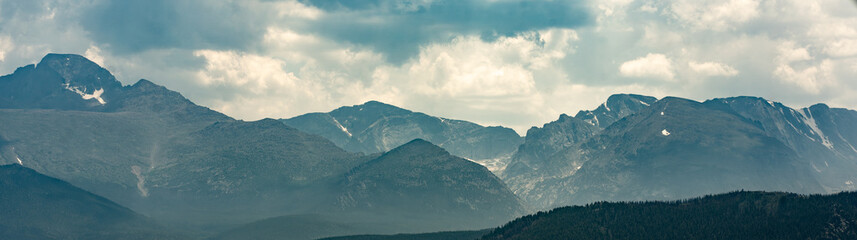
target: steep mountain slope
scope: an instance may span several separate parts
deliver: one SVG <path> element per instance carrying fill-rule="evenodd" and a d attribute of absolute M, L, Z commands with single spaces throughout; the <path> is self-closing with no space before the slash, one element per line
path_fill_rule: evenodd
<path fill-rule="evenodd" d="M 146 207 L 153 216 L 164 218 L 193 219 L 197 221 L 243 222 L 326 207 L 317 205 L 328 198 L 328 192 L 324 181 L 329 178 L 337 177 L 357 165 L 369 159 L 346 152 L 321 137 L 300 132 L 276 120 L 265 119 L 253 122 L 219 122 L 186 136 L 180 141 L 176 141 L 164 152 L 164 158 L 171 163 L 153 168 L 144 175 L 149 197 L 159 201 L 149 201 L 150 205 Z M 165 203 L 172 203 L 177 208 L 191 211 L 176 217 L 169 208 L 164 208 Z"/>
<path fill-rule="evenodd" d="M 670 97 L 651 103 L 626 97 L 624 103 L 637 103 L 636 107 L 625 107 L 615 104 L 604 104 L 598 109 L 637 109 L 600 131 L 592 121 L 585 121 L 577 118 L 597 115 L 580 112 L 577 117 L 562 116 L 558 121 L 530 130 L 525 142 L 514 156 L 503 177 L 512 190 L 533 207 L 541 209 L 571 204 L 582 204 L 604 200 L 651 200 L 684 198 L 708 193 L 745 189 L 810 193 L 829 193 L 854 189 L 855 176 L 851 173 L 857 170 L 857 150 L 851 148 L 857 113 L 844 109 L 831 109 L 822 104 L 800 110 L 795 110 L 774 102 L 752 97 L 741 97 L 709 100 L 704 103 Z"/>
<path fill-rule="evenodd" d="M 583 166 L 577 173 L 552 185 L 546 185 L 543 190 L 561 188 L 566 190 L 557 193 L 557 203 L 576 204 L 605 200 L 648 200 L 685 198 L 715 192 L 723 192 L 739 189 L 786 191 L 804 193 L 823 192 L 806 161 L 797 157 L 794 151 L 774 138 L 768 136 L 754 123 L 729 112 L 712 109 L 703 104 L 689 100 L 669 97 L 657 102 L 650 107 L 613 124 L 597 136 L 582 144 L 581 149 L 586 152 Z"/>
<path fill-rule="evenodd" d="M 339 108 L 328 113 L 311 113 L 283 120 L 287 124 L 305 132 L 320 135 L 332 141 L 341 147 L 349 151 L 370 153 L 385 152 L 419 137 L 440 146 L 457 156 L 479 161 L 507 158 L 513 153 L 522 140 L 513 130 L 501 127 L 485 127 L 469 122 L 435 117 L 424 114 L 403 109 L 376 101 L 370 101 L 360 105 Z"/>
<path fill-rule="evenodd" d="M 38 65 L 21 68 L 15 74 L 0 77 L 0 85 L 9 86 L 0 92 L 4 109 L 0 109 L 0 163 L 19 163 L 67 181 L 151 216 L 181 222 L 201 220 L 193 224 L 236 224 L 289 213 L 303 209 L 314 209 L 324 192 L 306 186 L 342 173 L 368 159 L 344 151 L 321 137 L 300 132 L 273 119 L 251 122 L 236 121 L 222 114 L 194 104 L 179 94 L 145 80 L 124 87 L 105 69 L 78 55 L 48 54 Z M 243 202 L 257 205 L 238 205 Z"/>
<path fill-rule="evenodd" d="M 418 138 L 358 166 L 330 182 L 331 196 L 324 204 L 320 205 L 322 214 L 281 216 L 263 220 L 241 226 L 218 235 L 215 239 L 277 239 L 283 236 L 289 236 L 293 239 L 303 239 L 360 234 L 384 234 L 411 233 L 488 228 L 496 226 L 524 213 L 524 209 L 516 197 L 500 180 L 484 167 L 464 159 L 451 155 L 441 148 Z"/>
<path fill-rule="evenodd" d="M 672 202 L 598 203 L 583 206 L 565 207 L 520 218 L 513 221 L 485 236 L 481 239 L 852 239 L 857 238 L 857 193 L 842 193 L 834 195 L 814 195 L 810 196 L 784 193 L 744 192 L 735 192 L 724 194 Z"/>
<path fill-rule="evenodd" d="M 184 239 L 184 237 L 154 223 L 143 216 L 104 198 L 78 188 L 61 180 L 46 176 L 17 164 L 0 166 L 0 220 L 0 236 L 6 239 Z"/>
<path fill-rule="evenodd" d="M 857 190 L 857 185 L 853 184 L 856 180 L 852 170 L 857 169 L 857 117 L 857 111 L 845 109 L 830 108 L 823 104 L 817 104 L 810 107 L 796 110 L 776 102 L 754 97 L 734 97 L 730 98 L 708 100 L 704 104 L 714 107 L 731 110 L 743 117 L 757 123 L 764 130 L 767 135 L 777 139 L 793 149 L 798 156 L 808 161 L 827 191 L 832 192 L 846 190 Z"/>
<path fill-rule="evenodd" d="M 29 71 L 42 75 L 25 74 L 20 70 L 14 74 L 1 77 L 3 86 L 36 86 L 40 89 L 50 89 L 43 98 L 21 99 L 25 92 L 0 90 L 5 99 L 16 99 L 0 110 L 0 162 L 21 164 L 71 183 L 161 221 L 209 233 L 218 232 L 238 225 L 276 216 L 303 214 L 346 213 L 344 205 L 337 205 L 344 186 L 340 182 L 350 170 L 379 156 L 347 152 L 322 137 L 299 131 L 277 120 L 266 119 L 252 122 L 238 121 L 206 108 L 194 104 L 179 94 L 145 80 L 123 87 L 102 68 L 80 56 L 51 54 Z M 471 224 L 487 225 L 500 223 L 520 212 L 520 204 L 503 183 L 482 167 L 458 158 L 453 159 L 427 159 L 427 164 L 413 167 L 424 174 L 412 181 L 436 181 L 436 177 L 442 176 L 462 184 L 443 188 L 450 191 L 432 200 L 446 204 L 428 208 L 424 201 L 390 203 L 390 209 L 403 210 L 389 213 L 393 219 L 406 219 L 407 209 L 430 209 L 444 213 L 446 207 L 460 206 L 446 203 L 461 201 L 478 207 L 457 215 L 473 215 Z M 434 223 L 443 219 L 434 214 L 432 219 L 418 222 L 429 226 L 413 225 L 414 231 L 436 230 Z M 91 95 L 90 89 L 104 90 L 100 100 L 81 96 L 74 89 Z M 396 195 L 379 195 L 374 198 L 359 199 L 372 204 L 378 199 L 396 199 Z M 477 189 L 466 187 L 465 180 L 484 185 Z M 412 188 L 415 192 L 424 191 L 439 193 L 436 188 Z M 390 178 L 379 184 L 395 185 L 395 179 Z M 61 100 L 46 101 L 55 95 L 64 96 Z M 490 208 L 495 203 L 504 209 Z M 92 77 L 113 82 L 94 81 Z M 375 189 L 363 189 L 352 193 Z"/>
<path fill-rule="evenodd" d="M 512 157 L 506 170 L 502 175 L 504 180 L 514 192 L 529 202 L 541 208 L 541 197 L 552 197 L 539 191 L 532 192 L 539 183 L 557 178 L 564 178 L 574 174 L 583 165 L 583 159 L 579 156 L 581 152 L 573 149 L 578 149 L 578 145 L 601 132 L 603 128 L 654 103 L 656 99 L 652 97 L 630 94 L 617 94 L 609 97 L 607 101 L 594 110 L 590 111 L 579 111 L 574 118 L 563 114 L 556 121 L 545 124 L 542 128 L 534 127 L 528 130 L 525 140 Z"/>
<path fill-rule="evenodd" d="M 523 213 L 523 209 L 514 194 L 506 188 L 502 181 L 482 166 L 452 155 L 441 148 L 421 139 L 417 139 L 392 150 L 379 157 L 353 169 L 343 177 L 340 183 L 342 190 L 337 199 L 336 206 L 346 212 L 369 212 L 376 214 L 406 213 L 413 216 L 423 218 L 444 218 L 438 229 L 470 229 L 490 226 Z"/>
<path fill-rule="evenodd" d="M 606 102 L 605 102 L 594 110 L 588 111 L 580 111 L 574 117 L 591 124 L 599 128 L 603 129 L 609 126 L 615 122 L 627 116 L 637 112 L 649 106 L 657 100 L 657 98 L 647 96 L 632 94 L 616 94 L 609 96 Z"/>

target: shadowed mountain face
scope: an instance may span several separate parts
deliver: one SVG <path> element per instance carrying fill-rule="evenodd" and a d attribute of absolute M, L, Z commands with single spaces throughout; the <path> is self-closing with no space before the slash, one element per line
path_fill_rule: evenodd
<path fill-rule="evenodd" d="M 814 195 L 810 196 L 784 193 L 749 192 L 735 192 L 731 193 L 673 202 L 597 203 L 584 206 L 565 207 L 520 218 L 505 225 L 482 237 L 481 239 L 852 239 L 857 238 L 857 193 L 842 193 L 834 195 Z"/>
<path fill-rule="evenodd" d="M 780 103 L 754 97 L 733 97 L 735 98 L 713 99 L 703 103 L 714 108 L 722 108 L 731 111 L 755 123 L 769 136 L 775 138 L 795 151 L 795 155 L 805 160 L 827 192 L 833 192 L 847 190 L 856 190 L 854 171 L 857 167 L 857 111 L 838 108 L 830 108 L 823 104 L 817 104 L 810 107 L 797 110 L 785 106 Z"/>
<path fill-rule="evenodd" d="M 495 166 L 490 164 L 508 158 L 515 150 L 522 140 L 512 129 L 501 127 L 485 127 L 469 122 L 435 117 L 424 114 L 403 109 L 376 101 L 371 101 L 360 105 L 339 108 L 328 113 L 311 113 L 283 120 L 287 124 L 302 131 L 323 136 L 346 150 L 354 152 L 375 153 L 387 151 L 417 138 L 424 139 L 444 148 L 454 155 L 485 163 L 489 167 Z M 504 164 L 499 164 L 493 171 L 501 170 Z"/>
<path fill-rule="evenodd" d="M 359 174 L 354 168 L 379 156 L 347 152 L 324 138 L 299 131 L 277 120 L 268 119 L 252 122 L 238 121 L 189 101 L 179 94 L 145 80 L 123 87 L 106 70 L 79 56 L 50 54 L 39 65 L 20 68 L 15 74 L 0 77 L 0 99 L 4 100 L 0 109 L 0 163 L 16 163 L 64 180 L 154 218 L 192 227 L 206 226 L 210 232 L 266 218 L 292 214 L 341 213 L 351 212 L 337 205 L 339 194 L 346 191 L 358 195 L 377 190 L 340 184 L 345 174 Z M 444 185 L 429 189 L 403 188 L 398 190 L 416 192 L 445 190 L 448 195 L 431 198 L 439 205 L 431 206 L 424 202 L 370 202 L 380 199 L 395 199 L 400 196 L 378 192 L 376 198 L 359 199 L 355 204 L 370 204 L 390 211 L 389 220 L 378 224 L 389 224 L 427 209 L 432 209 L 421 223 L 440 224 L 411 226 L 414 231 L 438 230 L 438 226 L 449 228 L 459 226 L 441 223 L 447 208 L 460 203 L 475 208 L 460 215 L 473 214 L 471 226 L 487 226 L 500 223 L 522 213 L 520 203 L 503 184 L 487 170 L 466 160 L 452 165 L 456 169 L 448 170 L 450 161 L 426 158 L 423 165 L 414 165 L 422 174 L 410 181 L 435 181 L 442 176 L 466 186 L 465 180 L 486 183 L 478 189 Z M 395 178 L 387 178 L 384 186 L 398 186 Z"/>
<path fill-rule="evenodd" d="M 61 180 L 43 175 L 33 170 L 17 164 L 0 166 L 0 216 L 3 220 L 0 224 L 0 236 L 6 239 L 184 239 L 179 235 L 171 232 L 136 213 L 111 201 L 78 188 Z"/>
<path fill-rule="evenodd" d="M 392 150 L 375 159 L 365 163 L 353 169 L 340 180 L 341 190 L 335 205 L 346 211 L 358 211 L 391 213 L 405 209 L 416 216 L 425 216 L 433 214 L 440 214 L 448 217 L 448 222 L 452 225 L 458 225 L 465 229 L 492 226 L 473 224 L 479 220 L 498 224 L 509 218 L 524 213 L 514 194 L 506 188 L 503 182 L 480 165 L 452 155 L 443 149 L 424 140 L 417 139 Z M 445 199 L 456 199 L 452 202 Z"/>
<path fill-rule="evenodd" d="M 843 109 L 831 109 L 821 104 L 798 111 L 761 98 L 743 97 L 712 100 L 702 103 L 676 98 L 665 98 L 653 103 L 621 95 L 610 100 L 625 99 L 624 103 L 637 103 L 636 107 L 623 107 L 616 104 L 604 104 L 597 109 L 635 109 L 602 130 L 593 121 L 585 121 L 578 118 L 595 115 L 583 111 L 575 117 L 561 116 L 559 120 L 530 130 L 525 142 L 512 159 L 504 175 L 504 179 L 513 191 L 537 209 L 607 200 L 648 200 L 685 198 L 713 192 L 722 192 L 741 189 L 788 191 L 806 193 L 824 193 L 855 189 L 853 172 L 857 169 L 857 150 L 851 148 L 854 131 L 855 111 Z"/>
<path fill-rule="evenodd" d="M 326 208 L 326 213 L 319 215 L 293 215 L 270 218 L 238 227 L 219 235 L 216 239 L 278 239 L 289 235 L 293 239 L 313 239 L 325 237 L 360 234 L 384 234 L 479 229 L 494 227 L 524 213 L 524 209 L 515 196 L 500 180 L 484 167 L 468 160 L 451 155 L 443 149 L 424 140 L 418 139 L 405 144 L 354 168 L 331 182 L 331 196 L 321 206 Z"/>
<path fill-rule="evenodd" d="M 658 99 L 652 97 L 629 94 L 617 94 L 609 97 L 608 101 L 591 111 L 581 111 L 574 117 L 563 114 L 556 121 L 545 124 L 542 128 L 534 127 L 528 130 L 525 140 L 516 153 L 512 157 L 506 170 L 502 176 L 512 190 L 539 209 L 545 207 L 555 200 L 536 200 L 541 198 L 556 199 L 555 193 L 542 192 L 546 190 L 535 190 L 539 182 L 546 181 L 556 178 L 564 178 L 574 174 L 585 161 L 579 156 L 582 152 L 569 149 L 578 149 L 578 145 L 601 132 L 603 128 L 610 125 L 614 122 L 647 107 Z"/>

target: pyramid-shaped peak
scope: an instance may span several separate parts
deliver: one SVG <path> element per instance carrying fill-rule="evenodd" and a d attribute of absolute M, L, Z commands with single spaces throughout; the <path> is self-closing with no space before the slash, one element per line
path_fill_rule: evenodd
<path fill-rule="evenodd" d="M 393 149 L 387 152 L 382 158 L 388 158 L 394 156 L 427 156 L 446 155 L 450 154 L 444 149 L 428 141 L 418 138 L 411 141 Z"/>
<path fill-rule="evenodd" d="M 398 149 L 415 149 L 415 148 L 427 150 L 438 151 L 445 151 L 444 149 L 440 147 L 435 145 L 430 142 L 420 138 L 417 138 L 396 148 L 390 151 L 394 151 Z"/>
<path fill-rule="evenodd" d="M 331 112 L 335 117 L 339 117 L 342 114 L 346 115 L 361 116 L 367 114 L 380 116 L 399 115 L 403 115 L 413 113 L 412 111 L 405 109 L 392 105 L 372 100 L 359 105 L 355 105 L 351 106 L 341 107 Z"/>
<path fill-rule="evenodd" d="M 78 89 L 85 92 L 100 89 L 116 89 L 121 88 L 121 84 L 111 73 L 94 62 L 82 56 L 75 54 L 60 54 L 50 53 L 43 58 L 36 67 L 38 69 L 53 71 L 60 75 L 63 79 L 63 83 L 69 87 Z"/>
<path fill-rule="evenodd" d="M 361 105 L 357 105 L 354 107 L 361 107 L 378 109 L 399 110 L 407 110 L 400 107 L 393 105 L 374 100 L 370 100 L 372 101 L 368 101 Z"/>

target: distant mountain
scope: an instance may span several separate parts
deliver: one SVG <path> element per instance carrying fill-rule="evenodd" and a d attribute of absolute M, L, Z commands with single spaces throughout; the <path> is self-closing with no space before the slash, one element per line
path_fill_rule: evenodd
<path fill-rule="evenodd" d="M 551 186 L 541 186 L 543 190 L 564 189 L 557 192 L 557 202 L 572 203 L 586 203 L 604 200 L 612 201 L 678 199 L 718 192 L 724 192 L 740 189 L 818 193 L 824 192 L 808 163 L 783 143 L 768 135 L 753 122 L 732 113 L 711 108 L 704 104 L 684 99 L 669 97 L 660 100 L 650 107 L 616 122 L 601 133 L 581 145 L 581 150 L 586 153 L 581 156 L 584 162 L 580 170 L 575 174 L 557 181 Z"/>
<path fill-rule="evenodd" d="M 322 215 L 293 215 L 270 218 L 241 226 L 220 234 L 214 239 L 278 239 L 285 235 L 294 239 L 303 239 L 360 234 L 386 234 L 478 229 L 494 227 L 523 214 L 525 210 L 514 194 L 495 176 L 483 166 L 452 155 L 441 148 L 418 138 L 354 168 L 332 182 L 330 202 L 321 206 L 327 209 Z"/>
<path fill-rule="evenodd" d="M 262 219 L 287 215 L 347 213 L 337 197 L 345 191 L 356 193 L 377 191 L 373 189 L 348 189 L 354 185 L 340 184 L 346 174 L 357 174 L 353 169 L 382 155 L 376 154 L 349 153 L 323 137 L 299 131 L 277 120 L 267 119 L 249 122 L 235 120 L 215 111 L 194 104 L 177 93 L 145 80 L 123 87 L 104 69 L 80 56 L 50 54 L 39 64 L 0 78 L 0 99 L 11 99 L 0 110 L 0 163 L 20 164 L 66 181 L 171 225 L 212 233 Z M 424 201 L 385 203 L 391 206 L 373 205 L 381 208 L 402 210 L 391 212 L 390 219 L 404 219 L 416 210 L 431 209 L 437 212 L 426 216 L 437 221 L 458 201 L 478 208 L 459 212 L 459 216 L 473 214 L 470 224 L 482 226 L 501 223 L 521 213 L 519 202 L 503 183 L 482 167 L 458 158 L 450 160 L 446 158 L 422 159 L 425 164 L 412 166 L 423 175 L 411 181 L 435 182 L 441 176 L 462 184 L 435 188 L 401 188 L 397 190 L 432 191 L 447 190 L 447 196 L 435 196 L 432 200 L 445 205 L 430 206 Z M 425 220 L 411 227 L 416 231 L 435 230 L 444 223 Z M 358 203 L 382 204 L 377 199 L 395 199 L 400 196 L 379 193 L 375 198 L 359 199 Z M 397 179 L 386 179 L 382 186 L 395 186 Z M 91 98 L 93 88 L 102 92 L 99 98 Z M 485 185 L 474 188 L 464 180 Z"/>
<path fill-rule="evenodd" d="M 440 216 L 447 218 L 439 230 L 454 228 L 470 229 L 500 224 L 505 220 L 524 213 L 523 208 L 514 194 L 506 188 L 504 183 L 484 167 L 453 155 L 441 148 L 421 139 L 417 139 L 390 151 L 349 171 L 339 182 L 342 190 L 337 198 L 336 205 L 345 211 L 384 213 L 406 212 L 415 216 Z"/>
<path fill-rule="evenodd" d="M 454 155 L 485 163 L 489 167 L 498 166 L 491 171 L 501 170 L 504 164 L 496 164 L 502 159 L 508 158 L 522 142 L 522 138 L 511 129 L 502 127 L 485 127 L 466 121 L 448 119 L 430 116 L 419 112 L 414 112 L 376 101 L 370 101 L 360 105 L 339 108 L 328 113 L 312 113 L 281 120 L 287 124 L 302 131 L 323 136 L 346 150 L 353 152 L 375 153 L 387 151 L 417 138 L 424 139 L 444 148 Z"/>
<path fill-rule="evenodd" d="M 17 164 L 0 166 L 0 220 L 0 235 L 5 239 L 187 239 L 182 236 L 157 224 L 143 216 L 102 197 L 90 193 L 61 180 L 43 175 L 33 170 Z"/>
<path fill-rule="evenodd" d="M 834 192 L 846 190 L 850 191 L 857 190 L 857 178 L 853 174 L 857 166 L 857 111 L 839 108 L 831 108 L 824 104 L 817 104 L 807 108 L 799 109 L 792 109 L 780 103 L 755 97 L 734 97 L 710 100 L 703 103 L 714 108 L 722 108 L 735 113 L 755 123 L 769 136 L 775 138 L 795 151 L 796 155 L 805 160 L 814 171 L 816 176 L 827 192 Z"/>
<path fill-rule="evenodd" d="M 785 193 L 747 192 L 734 192 L 700 198 L 669 202 L 597 203 L 584 206 L 565 207 L 520 218 L 497 229 L 480 239 L 675 239 L 853 239 L 857 238 L 857 193 L 850 192 L 833 195 L 801 195 Z"/>
<path fill-rule="evenodd" d="M 534 208 L 539 209 L 601 201 L 680 199 L 709 193 L 744 189 L 809 193 L 829 193 L 855 189 L 853 172 L 857 170 L 857 149 L 852 149 L 857 121 L 857 112 L 845 109 L 831 109 L 822 104 L 796 111 L 779 103 L 753 97 L 741 97 L 709 100 L 703 103 L 671 97 L 652 102 L 650 98 L 631 95 L 615 95 L 594 111 L 583 111 L 575 117 L 561 116 L 559 120 L 530 130 L 525 141 L 511 160 L 503 177 L 512 190 Z M 620 118 L 602 130 L 593 119 L 611 119 L 600 110 L 621 110 Z"/>
<path fill-rule="evenodd" d="M 653 97 L 634 94 L 615 94 L 608 97 L 607 101 L 594 110 L 588 111 L 579 111 L 574 117 L 602 129 L 627 116 L 637 112 L 647 107 L 659 99 Z"/>
<path fill-rule="evenodd" d="M 609 97 L 607 101 L 594 110 L 590 111 L 580 111 L 573 117 L 563 114 L 556 121 L 545 124 L 542 128 L 534 127 L 528 130 L 525 140 L 512 157 L 506 170 L 502 175 L 509 186 L 517 194 L 538 208 L 544 208 L 553 203 L 555 200 L 543 200 L 553 198 L 553 194 L 536 191 L 531 193 L 540 182 L 556 178 L 562 178 L 570 176 L 580 169 L 584 161 L 578 155 L 582 153 L 568 149 L 577 149 L 579 144 L 600 133 L 604 128 L 621 119 L 653 104 L 657 99 L 652 97 L 630 94 L 616 94 Z"/>

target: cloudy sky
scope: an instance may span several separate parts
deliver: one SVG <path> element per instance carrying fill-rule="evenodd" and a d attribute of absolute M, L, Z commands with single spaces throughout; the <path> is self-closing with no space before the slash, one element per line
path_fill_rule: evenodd
<path fill-rule="evenodd" d="M 0 73 L 9 74 L 17 67 L 37 62 L 48 52 L 81 54 L 109 69 L 125 84 L 132 84 L 142 77 L 180 92 L 195 102 L 240 119 L 283 118 L 376 100 L 438 116 L 474 121 L 481 124 L 509 126 L 524 134 L 527 128 L 554 120 L 562 113 L 573 114 L 582 109 L 592 109 L 614 93 L 636 93 L 659 97 L 678 96 L 697 100 L 742 95 L 762 96 L 798 108 L 821 102 L 837 107 L 857 109 L 857 4 L 852 0 L 609 0 L 573 1 L 480 0 L 472 1 L 414 0 L 406 1 L 370 0 L 246 0 L 226 1 L 192 0 L 0 0 Z"/>

